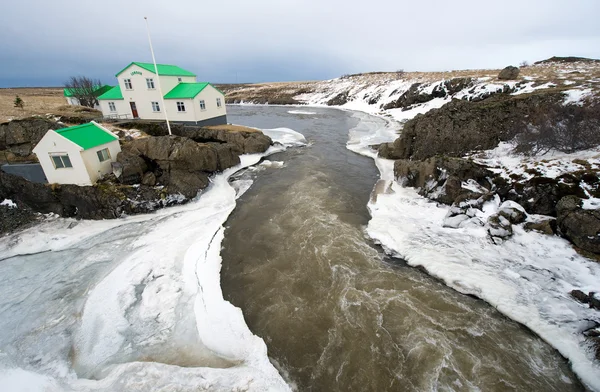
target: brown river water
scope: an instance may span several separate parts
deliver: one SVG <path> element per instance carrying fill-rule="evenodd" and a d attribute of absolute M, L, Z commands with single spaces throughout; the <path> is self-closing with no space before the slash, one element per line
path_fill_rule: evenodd
<path fill-rule="evenodd" d="M 231 107 L 229 116 L 231 122 L 263 128 L 287 127 L 303 133 L 309 142 L 309 146 L 270 156 L 268 160 L 285 162 L 284 167 L 247 171 L 238 177 L 254 178 L 254 184 L 238 201 L 236 209 L 228 220 L 223 245 L 222 289 L 226 299 L 241 308 L 251 331 L 264 339 L 268 347 L 269 356 L 284 378 L 298 391 L 580 391 L 584 389 L 558 352 L 524 327 L 508 319 L 483 301 L 456 292 L 419 270 L 407 266 L 400 260 L 388 258 L 366 237 L 365 230 L 369 217 L 366 205 L 378 175 L 373 160 L 347 150 L 348 131 L 359 122 L 351 113 L 330 109 L 301 109 L 316 114 L 289 114 L 286 107 Z"/>

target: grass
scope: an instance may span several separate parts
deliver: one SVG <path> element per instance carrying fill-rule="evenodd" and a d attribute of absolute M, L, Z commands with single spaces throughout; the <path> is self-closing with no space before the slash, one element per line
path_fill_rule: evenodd
<path fill-rule="evenodd" d="M 238 125 L 225 124 L 227 125 L 222 125 L 206 126 L 202 128 L 205 128 L 215 130 L 224 130 L 230 132 L 248 132 L 253 133 L 260 132 L 260 131 L 256 129 Z"/>

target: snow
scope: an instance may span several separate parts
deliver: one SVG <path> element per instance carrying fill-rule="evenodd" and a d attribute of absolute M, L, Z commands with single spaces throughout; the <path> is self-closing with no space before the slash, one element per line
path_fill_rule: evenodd
<path fill-rule="evenodd" d="M 519 95 L 533 92 L 537 90 L 546 89 L 556 87 L 555 83 L 550 82 L 536 86 L 534 86 L 535 82 L 530 82 L 523 86 L 517 91 L 511 94 L 514 95 Z"/>
<path fill-rule="evenodd" d="M 17 204 L 12 201 L 13 200 L 8 199 L 4 199 L 1 203 L 0 201 L 0 206 L 5 206 L 9 208 L 17 208 Z"/>
<path fill-rule="evenodd" d="M 565 105 L 573 104 L 574 105 L 582 105 L 584 99 L 592 94 L 592 89 L 572 89 L 562 92 L 565 96 L 563 103 Z"/>
<path fill-rule="evenodd" d="M 75 390 L 82 391 L 142 391 L 172 388 L 175 383 L 180 391 L 215 390 L 281 391 L 290 389 L 269 360 L 265 343 L 248 329 L 240 310 L 224 300 L 220 287 L 221 249 L 225 221 L 235 207 L 236 199 L 250 185 L 245 181 L 232 186 L 228 180 L 235 172 L 260 162 L 263 157 L 305 143 L 304 135 L 289 129 L 265 130 L 276 143 L 265 154 L 241 155 L 241 164 L 213 177 L 210 185 L 197 200 L 150 214 L 103 221 L 76 221 L 71 219 L 53 218 L 34 228 L 0 239 L 0 258 L 7 269 L 13 257 L 50 251 L 40 260 L 49 260 L 59 275 L 63 285 L 86 288 L 81 297 L 54 302 L 52 293 L 38 297 L 22 292 L 28 288 L 11 280 L 4 280 L 0 289 L 6 302 L 0 304 L 4 308 L 0 331 L 0 343 L 11 351 L 10 361 L 0 353 L 0 390 L 47 391 Z M 39 270 L 33 263 L 25 263 L 31 269 L 27 286 L 35 287 L 35 283 L 53 285 L 52 290 L 61 290 L 60 283 L 52 283 L 52 271 Z M 104 268 L 97 282 L 79 282 L 86 272 Z M 32 333 L 36 343 L 21 353 L 10 348 L 24 344 Z M 61 252 L 83 252 L 80 260 L 61 257 Z M 24 313 L 17 308 L 23 301 L 33 301 Z M 30 271 L 17 269 L 16 276 Z M 194 366 L 186 365 L 186 358 Z M 23 298 L 15 303 L 12 298 Z"/>
<path fill-rule="evenodd" d="M 387 254 L 404 259 L 411 266 L 420 266 L 459 292 L 476 296 L 491 304 L 508 317 L 525 325 L 554 347 L 572 363 L 572 368 L 590 389 L 600 391 L 600 367 L 594 360 L 594 353 L 581 332 L 590 326 L 589 320 L 600 322 L 598 312 L 572 299 L 569 294 L 570 290 L 597 291 L 600 278 L 600 264 L 577 254 L 569 243 L 562 238 L 525 231 L 521 226 L 513 225 L 514 235 L 497 246 L 490 240 L 484 227 L 473 225 L 456 229 L 442 226 L 450 208 L 436 204 L 418 195 L 414 189 L 403 187 L 393 179 L 393 161 L 378 158 L 370 147 L 372 134 L 385 135 L 384 129 L 394 128 L 397 124 L 368 122 L 372 131 L 350 132 L 349 149 L 374 158 L 381 175 L 368 205 L 372 218 L 367 227 L 367 234 L 383 247 Z M 510 204 L 488 203 L 484 208 L 486 216 L 496 212 L 499 208 L 514 207 Z M 502 145 L 497 150 L 488 154 L 498 160 L 501 158 L 500 150 L 508 146 Z M 387 131 L 388 142 L 393 140 L 393 135 Z M 363 113 L 356 113 L 357 117 L 364 118 Z"/>

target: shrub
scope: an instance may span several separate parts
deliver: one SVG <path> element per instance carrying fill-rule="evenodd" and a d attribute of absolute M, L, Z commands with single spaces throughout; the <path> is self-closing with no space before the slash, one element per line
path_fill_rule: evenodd
<path fill-rule="evenodd" d="M 14 103 L 14 107 L 17 107 L 23 109 L 24 107 L 24 101 L 17 95 L 15 98 Z"/>
<path fill-rule="evenodd" d="M 591 148 L 600 145 L 600 106 L 584 106 L 570 105 L 564 106 L 559 104 L 552 107 L 539 108 L 533 111 L 519 126 L 515 152 L 531 155 L 543 154 L 552 150 L 556 150 L 566 153 L 570 153 Z"/>

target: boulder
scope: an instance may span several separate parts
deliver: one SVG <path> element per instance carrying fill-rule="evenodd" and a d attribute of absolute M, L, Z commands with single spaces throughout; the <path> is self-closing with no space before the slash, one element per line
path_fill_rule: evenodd
<path fill-rule="evenodd" d="M 182 194 L 185 198 L 190 199 L 195 197 L 199 191 L 207 187 L 209 183 L 208 177 L 205 173 L 199 172 L 191 172 L 183 170 L 173 170 L 168 173 L 168 178 L 161 178 L 161 183 L 167 183 L 168 190 L 170 194 Z"/>
<path fill-rule="evenodd" d="M 571 195 L 562 198 L 558 203 L 556 207 L 557 211 L 557 226 L 561 234 L 578 247 L 586 251 L 599 254 L 600 252 L 600 209 L 591 210 L 583 209 L 581 199 L 576 196 Z"/>
<path fill-rule="evenodd" d="M 498 213 L 500 215 L 507 219 L 511 224 L 519 224 L 525 221 L 526 213 L 523 207 L 517 203 L 513 201 L 505 201 L 500 207 Z"/>
<path fill-rule="evenodd" d="M 65 127 L 65 125 L 56 121 L 39 117 L 32 117 L 19 120 L 14 120 L 0 124 L 0 150 L 8 150 L 18 156 L 28 156 L 32 154 L 32 150 L 49 129 L 57 130 Z"/>
<path fill-rule="evenodd" d="M 588 304 L 590 301 L 590 300 L 589 296 L 580 290 L 572 290 L 570 293 L 571 296 L 580 302 Z"/>
<path fill-rule="evenodd" d="M 504 239 L 512 236 L 513 232 L 511 222 L 503 216 L 498 214 L 494 214 L 488 218 L 487 225 L 487 230 L 490 236 L 499 238 Z"/>
<path fill-rule="evenodd" d="M 527 231 L 536 231 L 543 234 L 550 235 L 554 235 L 556 231 L 556 223 L 555 219 L 551 218 L 546 218 L 548 219 L 543 219 L 535 221 L 525 223 L 524 228 Z"/>
<path fill-rule="evenodd" d="M 394 148 L 394 144 L 392 143 L 383 143 L 378 146 L 378 156 L 379 156 L 385 159 L 399 159 L 402 157 Z"/>
<path fill-rule="evenodd" d="M 349 95 L 348 91 L 341 93 L 330 99 L 327 103 L 328 106 L 341 106 L 348 102 L 349 99 Z"/>
<path fill-rule="evenodd" d="M 514 80 L 518 78 L 520 71 L 521 70 L 517 67 L 513 66 L 509 66 L 505 68 L 499 73 L 498 78 L 500 80 Z"/>
<path fill-rule="evenodd" d="M 156 184 L 156 177 L 154 173 L 152 172 L 146 172 L 143 176 L 141 183 L 144 185 L 151 186 L 155 186 Z"/>
<path fill-rule="evenodd" d="M 117 156 L 117 165 L 113 164 L 113 172 L 120 182 L 124 184 L 139 184 L 141 181 L 144 174 L 148 168 L 146 161 L 139 155 L 139 151 L 128 148 L 122 150 Z"/>
<path fill-rule="evenodd" d="M 215 147 L 208 144 L 198 143 L 188 138 L 176 136 L 160 136 L 158 137 L 153 137 L 137 139 L 131 142 L 130 148 L 137 150 L 141 156 L 156 162 L 161 169 L 166 171 L 173 170 L 202 171 L 213 172 L 218 171 L 218 160 L 217 151 Z"/>

